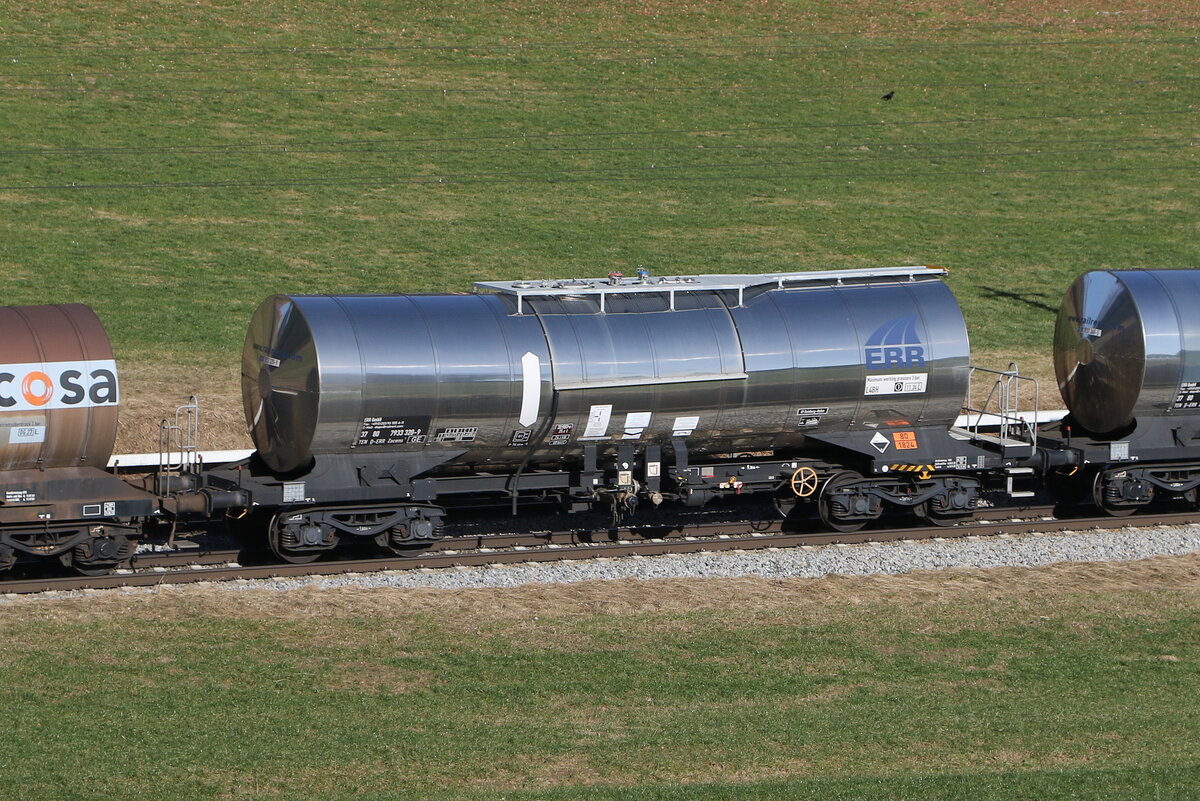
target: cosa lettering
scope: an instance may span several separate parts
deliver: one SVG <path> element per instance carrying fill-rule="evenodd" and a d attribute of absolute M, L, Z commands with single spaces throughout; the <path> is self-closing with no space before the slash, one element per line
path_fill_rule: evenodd
<path fill-rule="evenodd" d="M 118 400 L 118 383 L 116 373 L 106 368 L 98 368 L 86 373 L 77 369 L 66 369 L 57 376 L 57 385 L 51 376 L 41 371 L 32 371 L 21 376 L 5 371 L 0 373 L 0 408 L 9 408 L 22 404 L 33 408 L 44 407 L 53 403 L 53 407 L 90 406 L 113 404 Z"/>

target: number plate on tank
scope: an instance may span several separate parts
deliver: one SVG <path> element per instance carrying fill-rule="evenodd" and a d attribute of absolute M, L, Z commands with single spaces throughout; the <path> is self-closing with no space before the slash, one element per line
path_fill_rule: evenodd
<path fill-rule="evenodd" d="M 866 377 L 864 396 L 878 395 L 907 394 L 926 392 L 928 374 L 896 374 L 875 376 L 871 375 Z"/>

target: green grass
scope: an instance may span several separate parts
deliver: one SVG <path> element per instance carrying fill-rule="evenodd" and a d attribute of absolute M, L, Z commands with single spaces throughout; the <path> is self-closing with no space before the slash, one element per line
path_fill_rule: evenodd
<path fill-rule="evenodd" d="M 461 291 L 477 280 L 632 272 L 759 272 L 930 263 L 948 267 L 977 351 L 998 360 L 1047 356 L 1054 310 L 1072 277 L 1094 267 L 1200 267 L 1200 187 L 1196 149 L 1198 16 L 1178 2 L 1057 4 L 740 2 L 471 3 L 127 3 L 12 0 L 0 8 L 0 287 L 6 304 L 87 301 L 102 314 L 125 368 L 195 376 L 195 386 L 171 386 L 171 398 L 205 390 L 212 372 L 234 372 L 249 313 L 267 293 Z M 903 598 L 758 614 L 737 594 L 724 610 L 662 611 L 650 600 L 634 615 L 533 609 L 511 618 L 452 605 L 442 618 L 406 594 L 289 599 L 258 614 L 225 600 L 105 599 L 0 609 L 0 700 L 7 736 L 0 738 L 0 797 L 137 799 L 274 797 L 451 799 L 914 798 L 1196 798 L 1199 788 L 1195 593 L 1075 591 L 967 597 L 958 608 Z"/>
<path fill-rule="evenodd" d="M 1196 140 L 1198 19 L 1166 3 L 1095 10 L 1070 2 L 1038 16 L 935 3 L 830 9 L 824 3 L 575 3 L 410 5 L 361 2 L 304 6 L 265 2 L 236 5 L 9 3 L 0 14 L 8 57 L 0 60 L 0 266 L 6 303 L 86 300 L 102 313 L 122 358 L 137 364 L 233 364 L 252 308 L 269 292 L 461 291 L 478 279 L 597 274 L 644 265 L 656 272 L 770 271 L 931 263 L 949 267 L 978 351 L 1046 355 L 1053 309 L 1073 276 L 1091 268 L 1200 265 Z"/>
<path fill-rule="evenodd" d="M 618 798 L 1192 798 L 1200 787 L 1200 758 L 1194 737 L 1200 722 L 1200 631 L 1194 574 L 1164 566 L 1134 569 L 1121 589 L 1104 579 L 1122 574 L 1101 568 L 1068 568 L 1046 577 L 885 579 L 868 586 L 821 582 L 643 585 L 448 594 L 366 591 L 319 594 L 233 593 L 97 599 L 2 609 L 4 682 L 0 689 L 8 736 L 0 742 L 0 796 L 26 799 L 223 797 L 565 799 Z"/>

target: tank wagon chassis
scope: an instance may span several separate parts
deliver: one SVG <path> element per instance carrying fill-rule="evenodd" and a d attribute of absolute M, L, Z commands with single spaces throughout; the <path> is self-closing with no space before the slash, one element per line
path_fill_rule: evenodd
<path fill-rule="evenodd" d="M 257 451 L 243 463 L 211 468 L 197 461 L 198 415 L 165 426 L 158 471 L 134 478 L 105 469 L 115 438 L 118 388 L 111 348 L 95 314 L 82 305 L 0 308 L 4 358 L 0 365 L 0 571 L 23 559 L 55 558 L 85 574 L 107 573 L 127 560 L 140 539 L 173 543 L 177 534 L 235 526 L 250 531 L 286 561 L 304 564 L 355 540 L 401 555 L 418 554 L 443 537 L 443 522 L 466 509 L 600 511 L 615 529 L 666 503 L 696 507 L 741 495 L 768 496 L 785 518 L 850 533 L 899 514 L 947 527 L 972 518 L 981 508 L 1019 506 L 1031 496 L 1092 505 L 1115 517 L 1169 502 L 1197 508 L 1200 483 L 1200 336 L 1185 310 L 1200 308 L 1200 271 L 1123 271 L 1085 273 L 1067 293 L 1056 326 L 1055 367 L 1069 414 L 1060 423 L 1042 427 L 1025 419 L 1017 396 L 1031 384 L 1016 372 L 973 369 L 962 313 L 937 268 L 905 268 L 784 274 L 486 283 L 471 295 L 273 296 L 252 317 L 242 359 L 243 401 Z M 974 409 L 973 375 L 995 379 L 989 401 Z M 968 425 L 958 427 L 965 397 Z"/>
<path fill-rule="evenodd" d="M 1060 500 L 1067 509 L 1078 502 L 1091 503 L 1104 513 L 1118 518 L 1171 502 L 1199 509 L 1200 461 L 1130 462 L 1127 441 L 1113 442 L 1066 435 L 1057 423 L 1040 430 L 1020 422 L 1003 437 L 967 429 L 915 429 L 916 441 L 940 445 L 916 449 L 928 463 L 898 463 L 870 456 L 877 451 L 866 436 L 830 437 L 829 459 L 747 459 L 690 465 L 680 457 L 687 452 L 682 443 L 664 477 L 647 475 L 659 454 L 654 446 L 639 454 L 627 452 L 605 460 L 597 457 L 598 446 L 588 446 L 579 470 L 532 471 L 519 477 L 474 475 L 429 479 L 407 474 L 394 460 L 321 457 L 303 480 L 281 481 L 253 462 L 208 472 L 207 481 L 226 492 L 243 492 L 270 511 L 269 543 L 284 561 L 311 562 L 351 538 L 372 539 L 382 548 L 401 555 L 414 555 L 441 538 L 443 521 L 462 507 L 508 507 L 515 501 L 520 508 L 553 507 L 569 512 L 601 511 L 609 517 L 610 528 L 636 524 L 640 507 L 666 504 L 699 507 L 720 499 L 753 494 L 768 494 L 781 516 L 794 522 L 818 521 L 821 528 L 848 533 L 902 514 L 928 525 L 951 526 L 971 520 L 979 509 L 1023 505 L 1034 495 Z M 1146 448 L 1147 457 L 1165 460 L 1177 455 L 1178 445 L 1166 449 Z M 939 471 L 934 465 L 956 465 L 961 471 Z M 1200 441 L 1185 447 L 1194 456 L 1200 452 Z"/>
<path fill-rule="evenodd" d="M 146 478 L 123 477 L 95 466 L 57 467 L 4 472 L 3 499 L 0 503 L 0 573 L 14 566 L 20 560 L 54 558 L 83 575 L 105 575 L 127 561 L 142 539 L 172 539 L 176 530 L 192 528 L 208 529 L 228 513 L 237 515 L 252 504 L 247 493 L 235 489 L 227 492 L 205 484 L 206 478 L 197 464 L 188 471 L 161 468 Z"/>
<path fill-rule="evenodd" d="M 856 531 L 890 513 L 907 510 L 931 524 L 950 525 L 970 517 L 978 506 L 986 483 L 984 476 L 925 472 L 909 464 L 878 463 L 868 470 L 895 471 L 868 476 L 837 463 L 807 459 L 716 462 L 691 466 L 683 457 L 687 449 L 681 442 L 666 476 L 652 475 L 661 463 L 657 445 L 635 455 L 633 449 L 607 459 L 599 458 L 597 446 L 588 446 L 579 469 L 530 471 L 520 476 L 468 475 L 433 479 L 416 477 L 389 459 L 349 459 L 345 457 L 318 457 L 312 472 L 295 481 L 280 481 L 252 462 L 208 473 L 207 480 L 215 487 L 248 493 L 254 503 L 271 511 L 268 526 L 271 549 L 288 561 L 311 561 L 349 538 L 372 538 L 382 547 L 399 554 L 410 553 L 439 539 L 445 517 L 463 506 L 554 507 L 567 512 L 603 511 L 614 528 L 636 521 L 639 507 L 673 503 L 696 508 L 721 498 L 759 493 L 769 494 L 782 515 L 792 519 L 817 515 L 826 527 L 843 532 Z M 1001 463 L 998 457 L 970 447 L 974 464 Z M 968 447 L 959 447 L 953 455 L 940 458 L 958 461 Z M 933 438 L 937 430 L 919 431 Z"/>
<path fill-rule="evenodd" d="M 1114 440 L 1093 438 L 1089 435 L 1071 435 L 1072 418 L 1067 417 L 1062 423 L 1041 432 L 1040 446 L 1048 451 L 1070 452 L 1073 456 L 1071 465 L 1051 472 L 1045 477 L 1051 493 L 1062 503 L 1089 502 L 1110 516 L 1123 517 L 1166 503 L 1180 504 L 1192 508 L 1200 508 L 1200 438 L 1151 420 L 1138 429 L 1137 435 Z"/>
<path fill-rule="evenodd" d="M 5 490 L 5 503 L 0 506 L 0 571 L 13 567 L 21 553 L 41 557 L 57 557 L 66 565 L 86 574 L 106 573 L 132 554 L 141 530 L 138 520 L 151 512 L 144 496 L 115 476 L 93 468 L 60 468 L 49 471 L 14 471 L 6 475 L 6 487 L 20 487 Z M 109 499 L 99 504 L 91 500 L 97 497 Z"/>

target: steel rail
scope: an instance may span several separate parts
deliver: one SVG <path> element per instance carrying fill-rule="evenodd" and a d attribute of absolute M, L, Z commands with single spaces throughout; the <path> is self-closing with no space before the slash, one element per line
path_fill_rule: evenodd
<path fill-rule="evenodd" d="M 244 565 L 236 562 L 244 552 L 228 551 L 141 554 L 135 557 L 132 568 L 100 577 L 76 576 L 23 579 L 0 582 L 0 594 L 21 594 L 238 580 L 247 580 L 458 567 L 725 551 L 991 536 L 1136 526 L 1200 524 L 1200 510 L 1133 518 L 1091 517 L 1056 519 L 1000 519 L 948 527 L 935 526 L 840 532 L 789 533 L 781 531 L 780 521 L 746 521 L 674 527 L 665 536 L 652 536 L 657 529 L 582 530 L 531 534 L 472 535 L 439 541 L 420 553 L 408 556 L 320 561 L 307 564 Z M 993 516 L 1005 513 L 993 509 Z"/>

